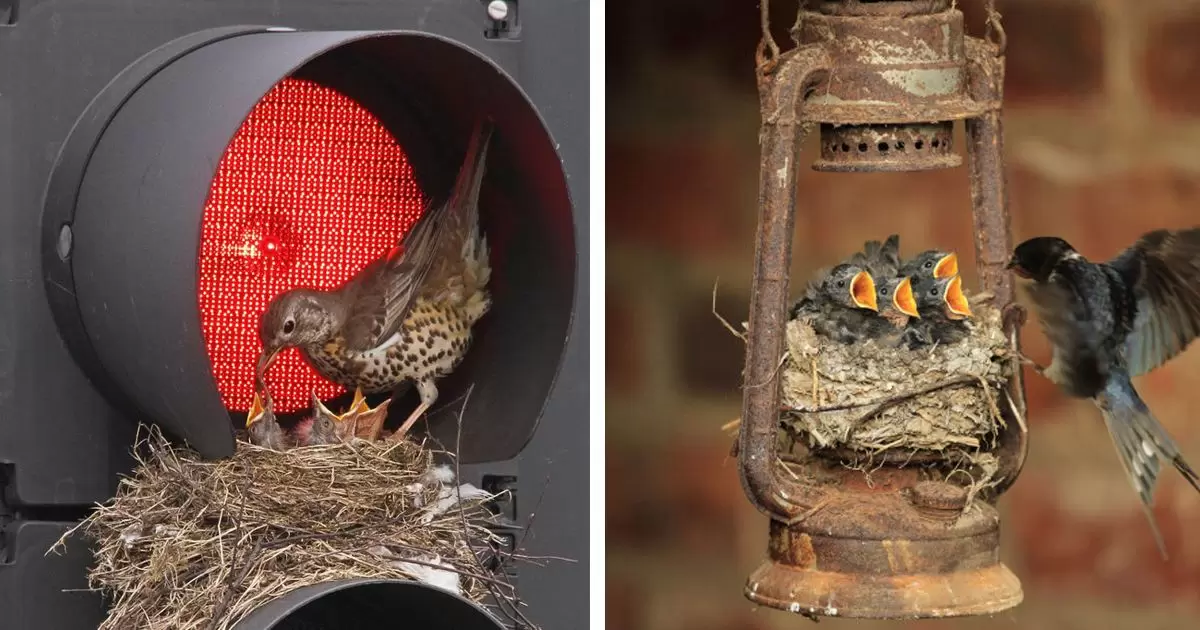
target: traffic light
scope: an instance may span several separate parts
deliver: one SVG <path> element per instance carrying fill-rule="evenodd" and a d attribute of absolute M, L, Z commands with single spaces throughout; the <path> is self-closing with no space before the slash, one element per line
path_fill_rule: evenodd
<path fill-rule="evenodd" d="M 233 453 L 233 427 L 249 404 L 259 316 L 273 296 L 296 285 L 331 289 L 396 244 L 432 200 L 446 198 L 476 120 L 489 116 L 495 125 L 482 192 L 481 221 L 491 247 L 493 302 L 461 367 L 439 383 L 439 404 L 422 425 L 445 444 L 454 444 L 461 408 L 463 463 L 503 462 L 518 457 L 531 439 L 562 362 L 580 292 L 576 285 L 577 209 L 559 143 L 586 149 L 587 100 L 560 93 L 587 73 L 586 38 L 562 35 L 586 30 L 586 7 L 516 2 L 288 2 L 191 3 L 180 0 L 69 0 L 47 3 L 10 1 L 0 29 L 0 380 L 0 627 L 24 629 L 94 627 L 100 608 L 94 595 L 61 591 L 82 586 L 87 551 L 76 544 L 65 558 L 42 554 L 92 504 L 106 500 L 125 471 L 136 421 L 152 422 L 209 458 Z M 313 386 L 325 399 L 345 392 L 320 378 L 292 352 L 278 359 L 268 375 L 278 412 L 304 410 Z M 413 391 L 391 406 L 401 419 L 418 404 Z M 586 398 L 575 398 L 576 423 L 586 433 Z M 586 185 L 585 163 L 576 163 L 571 186 Z M 540 108 L 554 107 L 556 123 L 548 124 Z"/>

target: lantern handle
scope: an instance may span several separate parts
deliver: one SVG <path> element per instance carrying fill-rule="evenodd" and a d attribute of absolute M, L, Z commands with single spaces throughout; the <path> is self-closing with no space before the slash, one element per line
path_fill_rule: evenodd
<path fill-rule="evenodd" d="M 1003 132 L 1001 108 L 1004 73 L 1004 58 L 998 43 L 969 37 L 965 41 L 970 94 L 978 102 L 996 103 L 995 107 L 964 122 L 967 134 L 969 178 L 973 215 L 976 262 L 981 289 L 994 294 L 995 306 L 1004 312 L 1003 330 L 1014 351 L 1019 351 L 1019 318 L 1014 317 L 1010 305 L 1016 304 L 1013 276 L 1006 266 L 1013 244 L 1003 157 Z M 989 496 L 994 499 L 1009 488 L 1022 470 L 1028 451 L 1028 434 L 1026 422 L 1026 403 L 1021 368 L 1014 364 L 1014 372 L 1005 393 L 1011 404 L 1000 406 L 1006 422 L 999 432 L 995 451 L 999 461 L 996 486 L 990 489 Z"/>
<path fill-rule="evenodd" d="M 759 74 L 760 108 L 762 113 L 759 214 L 749 316 L 742 416 L 739 438 L 739 459 L 743 489 L 752 503 L 765 514 L 779 520 L 792 521 L 820 502 L 824 492 L 818 488 L 784 483 L 777 475 L 777 437 L 780 403 L 780 376 L 789 287 L 789 274 L 795 218 L 796 185 L 800 147 L 812 124 L 802 120 L 799 110 L 805 97 L 827 77 L 832 63 L 825 48 L 820 44 L 797 47 L 781 54 L 771 70 Z"/>

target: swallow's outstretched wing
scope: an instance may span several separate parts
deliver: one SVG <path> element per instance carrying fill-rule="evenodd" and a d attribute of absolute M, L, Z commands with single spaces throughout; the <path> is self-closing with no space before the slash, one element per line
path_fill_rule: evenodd
<path fill-rule="evenodd" d="M 1136 316 L 1125 344 L 1125 354 L 1131 376 L 1145 374 L 1179 354 L 1200 334 L 1200 227 L 1186 230 L 1157 230 L 1148 233 L 1107 264 L 1117 271 L 1132 288 L 1136 297 Z"/>

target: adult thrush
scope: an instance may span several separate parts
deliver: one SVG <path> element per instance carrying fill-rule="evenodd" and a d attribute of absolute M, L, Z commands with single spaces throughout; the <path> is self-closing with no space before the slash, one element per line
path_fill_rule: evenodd
<path fill-rule="evenodd" d="M 402 438 L 411 426 L 438 398 L 436 381 L 457 368 L 471 344 L 473 326 L 490 310 L 491 298 L 486 288 L 490 278 L 489 249 L 479 224 L 478 201 L 492 125 L 484 120 L 475 127 L 449 200 L 426 211 L 398 248 L 373 262 L 342 286 L 329 292 L 299 287 L 274 298 L 262 317 L 259 334 L 264 348 L 257 365 L 256 381 L 261 383 L 270 364 L 282 349 L 295 346 L 320 375 L 349 389 L 360 388 L 367 394 L 393 392 L 406 381 L 415 382 L 421 402 L 395 433 Z"/>

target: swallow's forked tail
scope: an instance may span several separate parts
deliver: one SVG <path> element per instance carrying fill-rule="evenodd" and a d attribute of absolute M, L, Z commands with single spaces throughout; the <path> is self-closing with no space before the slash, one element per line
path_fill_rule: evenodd
<path fill-rule="evenodd" d="M 1095 401 L 1101 411 L 1123 466 L 1142 503 L 1158 547 L 1165 560 L 1167 556 L 1165 545 L 1152 512 L 1153 494 L 1163 460 L 1171 462 L 1193 488 L 1200 492 L 1200 477 L 1183 458 L 1175 442 L 1141 399 L 1128 376 L 1112 375 L 1104 391 Z"/>

